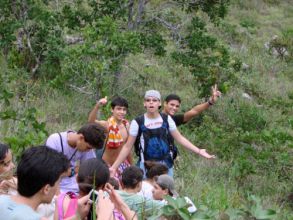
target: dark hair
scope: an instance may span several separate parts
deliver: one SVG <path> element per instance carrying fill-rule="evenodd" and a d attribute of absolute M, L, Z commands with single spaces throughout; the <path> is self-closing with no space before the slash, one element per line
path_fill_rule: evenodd
<path fill-rule="evenodd" d="M 142 183 L 143 177 L 143 170 L 136 166 L 130 166 L 125 169 L 122 174 L 122 179 L 123 187 L 126 188 L 134 189 L 141 181 Z"/>
<path fill-rule="evenodd" d="M 119 190 L 119 184 L 118 180 L 113 177 L 110 177 L 108 181 L 108 183 L 109 183 L 113 186 L 115 190 Z"/>
<path fill-rule="evenodd" d="M 118 96 L 116 97 L 113 99 L 112 98 L 111 104 L 111 108 L 114 109 L 116 105 L 117 106 L 120 106 L 128 108 L 128 104 L 127 100 L 121 97 Z"/>
<path fill-rule="evenodd" d="M 103 160 L 96 158 L 92 158 L 82 162 L 79 168 L 77 179 L 80 191 L 84 193 L 84 194 L 88 194 L 92 188 L 99 189 L 99 188 L 103 188 L 106 183 L 108 182 L 110 175 L 109 169 L 105 162 Z"/>
<path fill-rule="evenodd" d="M 80 128 L 81 129 L 76 133 L 81 134 L 84 136 L 84 140 L 94 148 L 99 149 L 101 149 L 105 140 L 106 137 L 105 132 L 106 134 L 106 129 L 101 125 L 97 123 L 89 123 Z"/>
<path fill-rule="evenodd" d="M 62 173 L 68 170 L 69 166 L 69 161 L 62 153 L 48 147 L 44 146 L 37 146 L 26 149 L 23 153 L 18 164 L 17 169 L 17 173 L 18 181 L 17 186 L 19 194 L 25 197 L 30 197 L 36 194 L 43 187 L 48 184 L 52 187 L 60 177 Z"/>
<path fill-rule="evenodd" d="M 176 100 L 180 103 L 181 103 L 181 99 L 178 95 L 174 94 L 170 94 L 165 98 L 165 102 L 167 102 L 167 103 L 171 101 L 172 100 Z"/>
<path fill-rule="evenodd" d="M 144 164 L 145 164 L 146 172 L 146 176 L 148 179 L 152 179 L 156 176 L 162 175 L 163 174 L 167 174 L 168 172 L 168 167 L 164 164 L 157 162 L 149 161 L 145 161 Z"/>
<path fill-rule="evenodd" d="M 6 154 L 7 154 L 9 150 L 9 146 L 5 144 L 0 143 L 0 161 L 4 160 L 6 156 Z"/>

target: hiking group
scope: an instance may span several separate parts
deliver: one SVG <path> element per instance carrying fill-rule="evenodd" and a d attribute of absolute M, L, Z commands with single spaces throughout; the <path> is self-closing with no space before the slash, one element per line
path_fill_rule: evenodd
<path fill-rule="evenodd" d="M 216 158 L 204 149 L 198 148 L 179 132 L 177 127 L 183 125 L 215 103 L 221 94 L 214 85 L 209 101 L 195 106 L 183 114 L 176 114 L 182 102 L 179 96 L 172 94 L 166 96 L 161 113 L 161 96 L 159 91 L 153 90 L 146 91 L 143 102 L 146 112 L 132 120 L 130 124 L 125 118 L 128 110 L 128 101 L 121 97 L 116 97 L 111 102 L 111 109 L 112 115 L 106 120 L 97 119 L 98 110 L 107 104 L 107 97 L 100 99 L 89 114 L 88 123 L 81 127 L 77 132 L 70 130 L 53 134 L 48 137 L 44 146 L 33 147 L 29 148 L 23 153 L 17 166 L 16 178 L 13 174 L 14 166 L 12 158 L 12 153 L 8 145 L 0 144 L 0 212 L 7 219 L 96 219 L 142 219 L 152 215 L 167 203 L 164 199 L 167 194 L 175 198 L 179 195 L 175 190 L 175 186 L 173 178 L 173 167 L 178 151 L 174 141 L 194 153 L 208 159 Z M 184 197 L 189 206 L 188 210 L 191 214 L 196 211 L 196 207 L 188 197 Z M 133 146 L 138 159 L 135 167 L 132 152 Z M 93 198 L 94 194 L 98 199 Z"/>

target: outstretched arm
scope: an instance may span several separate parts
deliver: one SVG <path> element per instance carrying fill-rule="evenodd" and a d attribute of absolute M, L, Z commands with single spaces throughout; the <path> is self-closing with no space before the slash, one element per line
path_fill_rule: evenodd
<path fill-rule="evenodd" d="M 96 104 L 90 113 L 88 118 L 88 122 L 95 122 L 96 120 L 96 116 L 100 106 L 102 106 L 106 105 L 107 101 L 107 96 L 103 98 L 98 101 L 97 102 Z"/>
<path fill-rule="evenodd" d="M 184 113 L 184 122 L 188 122 L 189 121 L 194 117 L 202 112 L 207 109 L 216 102 L 218 98 L 221 94 L 220 90 L 219 92 L 216 84 L 212 88 L 211 92 L 211 96 L 207 102 L 194 106 L 193 108 L 188 111 Z"/>
<path fill-rule="evenodd" d="M 122 149 L 119 154 L 116 160 L 112 166 L 110 168 L 111 175 L 113 176 L 115 172 L 119 166 L 127 157 L 130 153 L 133 145 L 134 145 L 136 138 L 136 137 L 129 135 L 129 136 L 126 143 L 124 144 Z"/>
<path fill-rule="evenodd" d="M 215 155 L 211 155 L 207 153 L 205 149 L 201 149 L 192 144 L 191 142 L 182 135 L 181 134 L 178 130 L 175 130 L 171 132 L 171 134 L 176 141 L 187 149 L 188 149 L 195 153 L 199 154 L 199 155 L 208 159 L 211 159 L 215 158 Z"/>

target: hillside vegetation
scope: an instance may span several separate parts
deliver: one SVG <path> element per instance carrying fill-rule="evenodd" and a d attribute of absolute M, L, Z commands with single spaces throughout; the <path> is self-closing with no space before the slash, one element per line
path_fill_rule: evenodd
<path fill-rule="evenodd" d="M 92 5 L 93 1 L 79 1 L 71 6 L 66 6 L 66 2 L 72 3 L 76 1 L 36 1 L 30 6 L 33 12 L 27 17 L 21 15 L 13 17 L 10 13 L 18 14 L 22 4 L 7 7 L 8 1 L 1 2 L 0 37 L 1 54 L 0 65 L 0 140 L 11 145 L 17 158 L 25 147 L 43 143 L 49 133 L 66 129 L 77 129 L 87 121 L 88 113 L 94 105 L 97 97 L 120 95 L 128 99 L 130 105 L 128 119 L 132 119 L 143 112 L 142 98 L 145 91 L 149 89 L 158 89 L 164 97 L 170 93 L 177 93 L 182 99 L 182 112 L 203 101 L 208 96 L 211 85 L 217 83 L 223 94 L 216 104 L 203 114 L 179 129 L 190 140 L 197 145 L 217 155 L 216 160 L 205 160 L 180 148 L 180 156 L 175 165 L 175 180 L 180 194 L 189 196 L 200 210 L 192 219 L 293 219 L 293 35 L 293 3 L 289 0 L 234 0 L 198 7 L 179 1 L 151 1 L 145 4 L 144 13 L 140 18 L 139 10 L 134 12 L 132 23 L 126 22 L 127 16 L 123 10 L 118 10 L 116 3 L 129 1 L 99 1 L 108 2 L 106 6 L 101 3 L 98 9 Z M 103 110 L 102 117 L 106 118 L 110 115 L 109 106 Z M 183 218 L 175 203 L 172 210 Z M 140 27 L 139 19 L 143 20 L 145 25 Z"/>

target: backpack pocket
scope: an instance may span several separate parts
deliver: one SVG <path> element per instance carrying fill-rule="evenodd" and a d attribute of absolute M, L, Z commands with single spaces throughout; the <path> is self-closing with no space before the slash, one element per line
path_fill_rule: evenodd
<path fill-rule="evenodd" d="M 146 159 L 163 160 L 168 154 L 169 156 L 169 146 L 162 138 L 158 137 L 150 137 L 146 144 L 147 145 L 145 149 L 146 150 L 145 155 Z"/>

